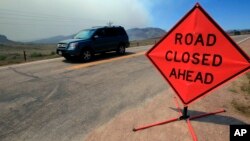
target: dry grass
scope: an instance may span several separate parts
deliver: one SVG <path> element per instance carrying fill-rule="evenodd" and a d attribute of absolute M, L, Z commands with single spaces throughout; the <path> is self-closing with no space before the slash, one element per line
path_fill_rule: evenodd
<path fill-rule="evenodd" d="M 235 99 L 233 100 L 232 101 L 232 105 L 236 110 L 242 114 L 247 116 L 250 117 L 250 105 L 246 103 L 244 104 L 245 103 L 241 103 L 235 100 Z"/>
<path fill-rule="evenodd" d="M 242 91 L 249 95 L 250 97 L 250 72 L 246 73 L 246 78 L 247 78 L 244 83 L 242 83 L 241 87 L 240 87 Z"/>
<path fill-rule="evenodd" d="M 144 40 L 134 41 L 130 41 L 130 47 L 143 46 L 148 45 L 152 45 L 159 41 L 160 38 L 155 38 L 151 39 Z"/>
<path fill-rule="evenodd" d="M 0 44 L 0 66 L 14 64 L 21 63 L 25 62 L 24 55 L 24 50 L 26 54 L 26 58 L 28 62 L 33 61 L 41 60 L 46 59 L 54 58 L 59 57 L 55 52 L 57 47 L 56 44 L 25 44 L 20 43 L 16 44 Z M 158 38 L 156 39 L 152 39 L 136 41 L 131 41 L 130 43 L 130 47 L 142 46 L 147 45 L 155 44 L 159 39 Z"/>
<path fill-rule="evenodd" d="M 35 44 L 24 44 L 18 43 L 20 44 L 0 44 L 0 66 L 12 64 L 22 63 L 25 62 L 24 56 L 24 52 L 25 50 L 26 57 L 26 61 L 30 62 L 31 61 L 41 60 L 46 59 L 52 58 L 59 57 L 59 56 L 55 54 L 56 47 L 57 46 L 53 44 L 47 45 L 49 44 L 39 44 L 41 45 Z"/>
<path fill-rule="evenodd" d="M 243 76 L 238 79 L 232 83 L 233 84 L 229 87 L 229 91 L 230 91 L 236 94 L 240 94 L 241 96 L 241 98 L 233 99 L 231 103 L 234 108 L 240 113 L 249 117 L 250 117 L 250 101 L 249 103 L 250 97 L 250 71 Z"/>

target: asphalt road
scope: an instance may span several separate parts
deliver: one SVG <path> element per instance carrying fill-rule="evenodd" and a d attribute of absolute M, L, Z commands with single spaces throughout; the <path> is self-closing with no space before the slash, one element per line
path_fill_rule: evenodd
<path fill-rule="evenodd" d="M 88 132 L 108 121 L 121 111 L 144 103 L 147 99 L 155 96 L 168 88 L 168 86 L 146 58 L 143 54 L 147 50 L 152 46 L 129 48 L 125 56 L 118 56 L 113 53 L 109 53 L 97 56 L 94 61 L 87 63 L 80 63 L 68 62 L 61 58 L 8 66 L 0 67 L 0 141 L 32 141 L 36 140 L 43 141 L 57 141 L 82 140 Z M 232 37 L 238 42 L 249 36 Z"/>

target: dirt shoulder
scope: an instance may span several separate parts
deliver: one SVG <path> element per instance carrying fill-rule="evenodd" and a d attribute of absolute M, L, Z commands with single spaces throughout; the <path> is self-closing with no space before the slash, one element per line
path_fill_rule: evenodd
<path fill-rule="evenodd" d="M 146 125 L 150 123 L 154 123 L 158 121 L 162 121 L 180 116 L 177 111 L 173 97 L 175 96 L 173 90 L 169 89 L 163 92 L 152 99 L 147 100 L 136 107 L 123 112 L 118 115 L 107 123 L 94 130 L 87 135 L 84 141 L 164 141 L 192 141 L 192 138 L 189 132 L 187 125 L 184 120 L 171 123 L 135 132 L 132 131 L 133 127 L 137 127 L 141 125 Z M 229 124 L 250 124 L 250 72 L 239 77 L 207 95 L 201 99 L 197 100 L 194 104 L 189 105 L 189 113 L 191 116 L 208 112 L 213 112 L 219 109 L 226 109 L 225 113 L 210 116 L 190 121 L 199 140 L 206 141 L 229 141 Z M 244 50 L 248 53 L 250 43 L 249 41 L 241 45 Z M 182 106 L 180 102 L 178 103 Z"/>
<path fill-rule="evenodd" d="M 141 131 L 133 132 L 132 129 L 134 127 L 168 119 L 177 117 L 179 116 L 173 99 L 173 91 L 169 89 L 154 98 L 143 103 L 139 106 L 133 109 L 128 110 L 118 115 L 107 123 L 103 125 L 89 133 L 85 139 L 85 141 L 151 141 L 155 140 L 160 141 L 166 140 L 173 141 L 191 141 L 192 139 L 185 121 L 179 121 L 147 129 Z M 225 108 L 226 112 L 221 114 L 206 117 L 190 121 L 193 127 L 199 140 L 208 141 L 214 140 L 219 141 L 225 141 L 229 140 L 229 124 L 250 124 L 250 117 L 244 114 L 236 109 L 232 102 L 235 101 L 238 103 L 249 106 L 249 100 L 250 96 L 242 92 L 238 92 L 232 91 L 236 85 L 241 84 L 239 82 L 246 78 L 246 74 L 238 79 L 220 89 L 219 89 L 208 95 L 202 99 L 198 100 L 195 104 L 190 105 L 190 115 L 195 115 L 200 114 L 204 112 L 212 112 L 217 110 L 221 108 Z"/>

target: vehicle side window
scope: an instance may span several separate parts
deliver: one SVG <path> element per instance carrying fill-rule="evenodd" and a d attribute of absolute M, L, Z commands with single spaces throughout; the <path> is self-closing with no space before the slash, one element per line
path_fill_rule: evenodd
<path fill-rule="evenodd" d="M 107 36 L 111 37 L 112 36 L 117 36 L 117 34 L 118 34 L 116 29 L 114 28 L 108 28 L 106 29 L 107 33 Z"/>
<path fill-rule="evenodd" d="M 104 29 L 100 29 L 96 31 L 95 35 L 97 35 L 99 37 L 104 37 L 105 35 L 106 34 Z"/>
<path fill-rule="evenodd" d="M 119 34 L 118 28 L 114 28 L 113 30 L 113 34 L 114 36 L 118 36 Z"/>
<path fill-rule="evenodd" d="M 125 30 L 123 28 L 120 28 L 118 29 L 119 35 L 126 35 Z"/>

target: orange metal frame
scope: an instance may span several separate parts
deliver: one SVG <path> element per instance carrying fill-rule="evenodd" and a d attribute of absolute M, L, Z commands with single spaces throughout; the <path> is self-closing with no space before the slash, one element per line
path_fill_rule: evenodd
<path fill-rule="evenodd" d="M 191 124 L 190 120 L 191 120 L 204 117 L 217 114 L 219 113 L 226 112 L 224 109 L 209 113 L 199 115 L 191 116 L 190 116 L 187 114 L 188 110 L 188 106 L 185 106 L 183 110 L 183 112 L 181 109 L 176 98 L 177 97 L 174 97 L 175 103 L 178 110 L 178 112 L 180 116 L 176 118 L 173 118 L 168 120 L 155 123 L 150 124 L 148 125 L 135 128 L 133 128 L 133 130 L 134 132 L 145 129 L 152 127 L 161 125 L 176 121 L 181 120 L 186 120 L 186 121 L 188 128 L 193 140 L 196 141 L 198 141 L 197 137 Z"/>

